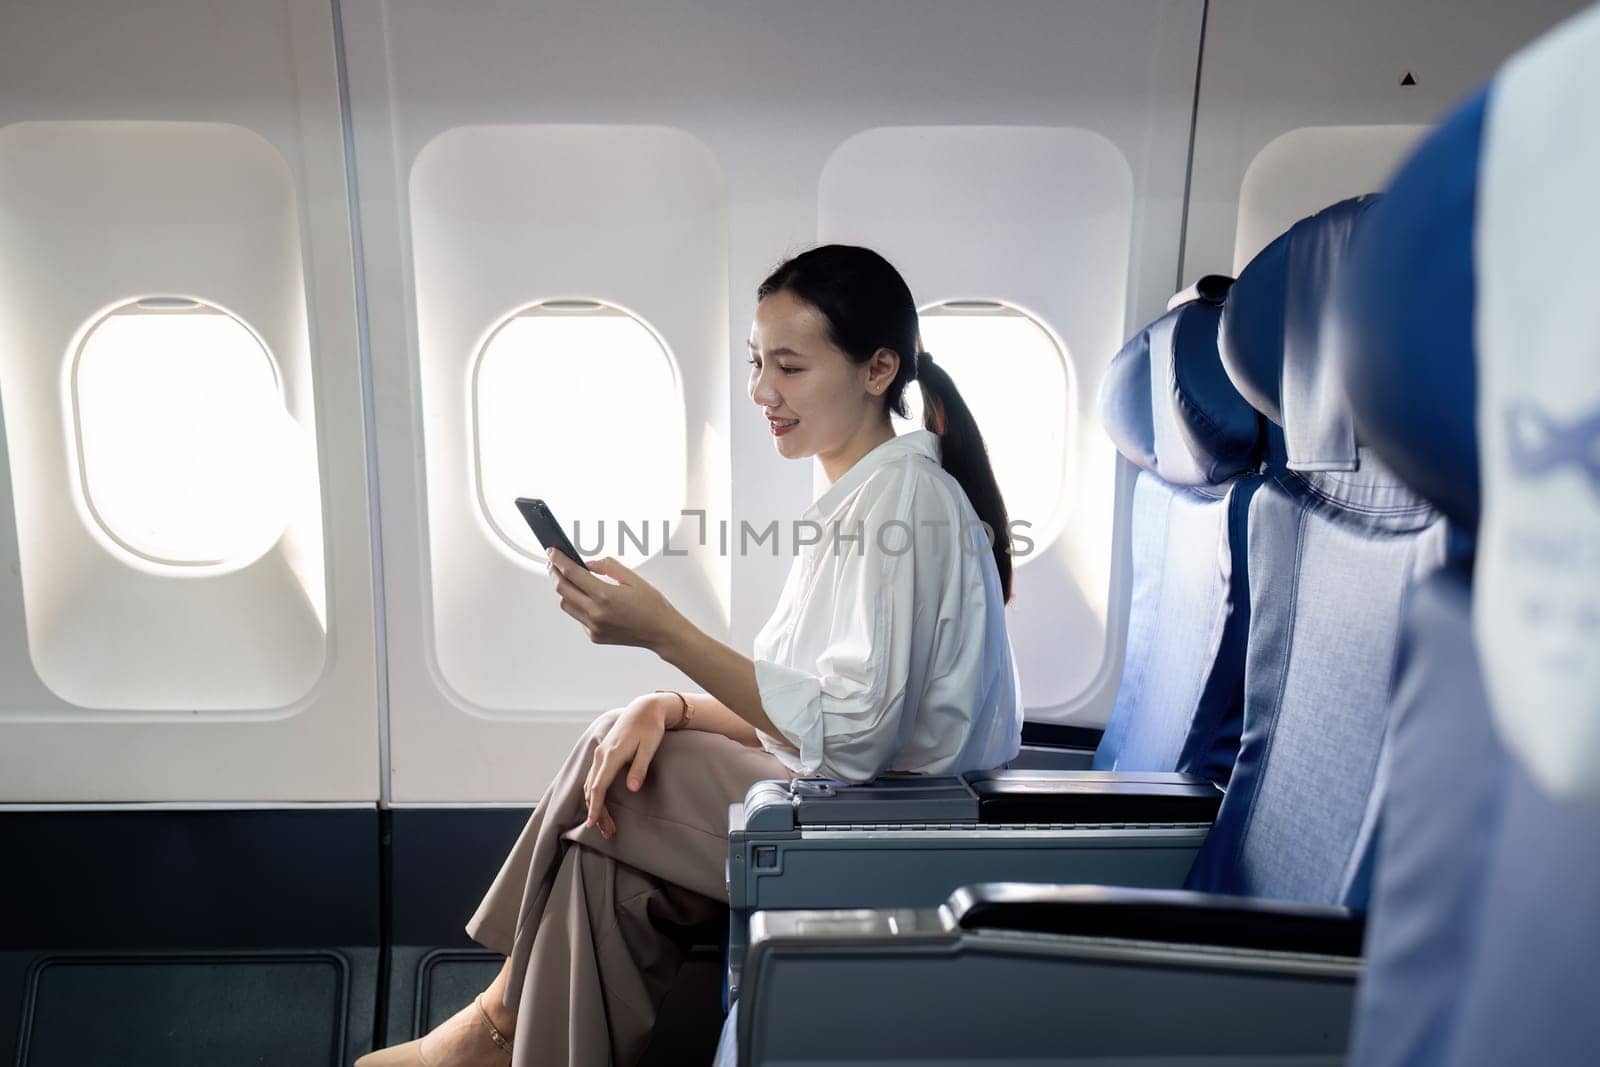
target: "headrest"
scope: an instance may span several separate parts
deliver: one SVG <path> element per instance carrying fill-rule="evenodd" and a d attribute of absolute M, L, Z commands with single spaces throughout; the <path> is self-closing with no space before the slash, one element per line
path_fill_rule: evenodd
<path fill-rule="evenodd" d="M 1215 486 L 1258 466 L 1261 420 L 1230 383 L 1217 353 L 1216 339 L 1221 310 L 1232 279 L 1209 275 L 1178 296 L 1168 312 L 1132 338 L 1111 362 L 1101 385 L 1099 404 L 1103 423 L 1119 451 L 1138 466 L 1175 486 Z"/>
<path fill-rule="evenodd" d="M 1358 435 L 1410 486 L 1469 534 L 1476 531 L 1479 514 L 1479 472 L 1476 422 L 1477 372 L 1474 342 L 1476 303 L 1473 256 L 1479 160 L 1487 91 L 1476 94 L 1425 140 L 1396 175 L 1386 196 L 1365 219 L 1334 289 L 1329 315 L 1330 358 L 1341 367 Z"/>
<path fill-rule="evenodd" d="M 1193 285 L 1170 298 L 1166 306 L 1169 311 L 1189 302 L 1200 300 L 1220 306 L 1225 302 L 1226 297 L 1234 282 L 1234 278 L 1224 275 L 1204 275 Z"/>
<path fill-rule="evenodd" d="M 1343 261 L 1359 220 L 1380 198 L 1370 195 L 1345 200 L 1295 224 L 1248 263 L 1230 294 L 1224 313 L 1219 341 L 1222 362 L 1237 389 L 1258 410 L 1283 428 L 1289 468 L 1305 471 L 1354 470 L 1359 466 L 1356 439 L 1337 365 L 1327 359 L 1322 333 L 1324 307 L 1331 282 Z"/>
<path fill-rule="evenodd" d="M 1600 142 L 1591 110 L 1600 93 L 1600 7 L 1591 7 L 1510 59 L 1496 76 L 1485 105 L 1472 249 L 1477 285 L 1474 331 L 1479 472 L 1483 491 L 1473 592 L 1473 629 L 1492 711 L 1508 748 L 1519 757 L 1532 782 L 1573 812 L 1582 811 L 1586 833 L 1596 834 L 1600 813 L 1600 659 L 1594 653 L 1600 631 L 1600 325 L 1594 297 L 1600 285 L 1600 214 L 1593 205 L 1600 182 Z"/>

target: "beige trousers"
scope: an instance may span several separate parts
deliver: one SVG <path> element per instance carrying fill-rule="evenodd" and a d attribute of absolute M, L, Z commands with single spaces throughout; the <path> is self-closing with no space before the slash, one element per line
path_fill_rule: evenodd
<path fill-rule="evenodd" d="M 511 960 L 504 1005 L 517 1012 L 513 1066 L 633 1064 L 645 1052 L 659 1007 L 681 964 L 681 950 L 654 923 L 695 924 L 712 920 L 726 905 L 727 810 L 757 780 L 791 777 L 776 757 L 721 735 L 698 731 L 668 731 L 639 792 L 628 791 L 625 772 L 616 778 L 606 800 L 618 831 L 610 841 L 587 825 L 583 789 L 595 748 L 616 716 L 609 712 L 589 727 L 547 790 L 466 929 L 474 940 Z"/>

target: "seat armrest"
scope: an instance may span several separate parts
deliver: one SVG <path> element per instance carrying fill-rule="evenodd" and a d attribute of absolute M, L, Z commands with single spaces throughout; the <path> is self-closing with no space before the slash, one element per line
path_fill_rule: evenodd
<path fill-rule="evenodd" d="M 1045 823 L 1062 824 L 1210 824 L 1215 819 L 1223 794 L 1213 783 L 1192 775 L 1159 772 L 1065 771 L 1009 769 L 970 773 L 963 777 L 978 799 L 978 822 L 985 824 Z"/>
<path fill-rule="evenodd" d="M 1365 922 L 1363 914 L 1349 909 L 1182 891 L 1078 885 L 1040 885 L 1020 883 L 986 883 L 958 888 L 946 906 L 961 929 L 1167 942 L 1178 944 L 1359 958 L 1361 953 Z"/>
<path fill-rule="evenodd" d="M 1222 795 L 1212 783 L 1182 775 L 1006 770 L 951 777 L 887 777 L 861 787 L 818 779 L 755 782 L 742 804 L 731 805 L 725 882 L 730 908 L 729 987 L 736 992 L 747 946 L 750 915 L 763 909 L 821 909 L 847 907 L 941 907 L 956 888 L 981 882 L 1085 883 L 1158 887 L 1182 885 L 1214 817 Z"/>
<path fill-rule="evenodd" d="M 1297 906 L 1179 892 L 1106 890 L 1095 886 L 988 883 L 959 889 L 936 908 L 761 910 L 750 919 L 750 944 L 736 1027 L 738 1063 L 913 1062 L 1118 1063 L 1343 1063 L 1361 962 L 1359 917 L 1341 909 Z"/>
<path fill-rule="evenodd" d="M 898 825 L 1000 826 L 1039 825 L 1108 826 L 1145 825 L 1210 825 L 1220 807 L 1222 793 L 1211 781 L 1179 773 L 1016 769 L 1001 769 L 953 777 L 888 775 L 860 786 L 819 778 L 761 781 L 750 786 L 743 806 L 730 814 L 730 832 L 792 833 L 811 825 L 868 824 L 883 827 Z"/>

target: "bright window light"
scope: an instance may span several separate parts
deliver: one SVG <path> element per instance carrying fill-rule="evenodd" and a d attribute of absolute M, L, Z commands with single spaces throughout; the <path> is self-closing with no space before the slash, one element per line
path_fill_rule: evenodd
<path fill-rule="evenodd" d="M 972 413 L 985 441 L 1010 520 L 1028 522 L 1020 531 L 1034 541 L 1034 555 L 1055 532 L 1066 469 L 1066 422 L 1069 410 L 1067 369 L 1063 351 L 1049 333 L 1031 317 L 1008 305 L 985 301 L 953 301 L 923 310 L 919 323 L 924 347 L 953 380 Z M 910 420 L 896 420 L 901 434 L 922 427 L 923 405 L 920 388 L 907 391 Z"/>
<path fill-rule="evenodd" d="M 89 510 L 110 537 L 127 550 L 157 563 L 179 566 L 244 565 L 260 557 L 279 539 L 289 518 L 301 435 L 287 410 L 276 366 L 258 338 L 233 316 L 194 300 L 154 297 L 127 305 L 102 318 L 86 335 L 73 369 L 72 388 L 81 475 Z"/>
<path fill-rule="evenodd" d="M 684 405 L 673 362 L 657 335 L 639 320 L 615 307 L 591 301 L 560 301 L 535 306 L 509 319 L 493 333 L 483 349 L 474 384 L 475 425 L 480 501 L 492 527 L 514 548 L 542 562 L 545 554 L 513 504 L 518 496 L 544 499 L 582 553 L 615 555 L 629 566 L 662 552 L 666 529 L 676 525 L 685 497 L 686 430 Z"/>

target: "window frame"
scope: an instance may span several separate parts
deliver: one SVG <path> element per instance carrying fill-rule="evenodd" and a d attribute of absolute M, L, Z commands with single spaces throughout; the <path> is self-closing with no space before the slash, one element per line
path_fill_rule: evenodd
<path fill-rule="evenodd" d="M 1065 481 L 1072 471 L 1075 450 L 1070 422 L 1072 403 L 1076 390 L 1076 379 L 1069 350 L 1059 335 L 1041 317 L 1014 301 L 989 297 L 952 297 L 924 304 L 918 308 L 919 342 L 926 346 L 926 341 L 921 336 L 921 322 L 928 317 L 986 317 L 1020 319 L 1035 327 L 1050 344 L 1062 374 L 1063 420 L 1060 463 L 1063 481 L 1055 487 L 1048 517 L 1044 522 L 1030 526 L 1024 531 L 1034 545 L 1026 556 L 1013 557 L 1013 569 L 1019 571 L 1037 559 L 1043 557 L 1065 530 L 1067 515 Z M 1007 503 L 1008 519 L 1014 521 L 1018 518 Z"/>
<path fill-rule="evenodd" d="M 283 371 L 263 336 L 238 314 L 220 304 L 198 296 L 169 293 L 152 293 L 117 302 L 90 318 L 75 339 L 66 369 L 66 391 L 71 419 L 70 438 L 74 454 L 72 467 L 77 477 L 77 499 L 102 535 L 139 565 L 165 572 L 196 576 L 232 572 L 249 566 L 273 550 L 270 542 L 263 551 L 248 558 L 217 558 L 198 560 L 165 558 L 140 548 L 118 533 L 94 501 L 89 474 L 89 460 L 84 438 L 84 421 L 80 392 L 83 359 L 90 342 L 98 330 L 115 317 L 140 312 L 161 316 L 222 315 L 247 334 L 268 366 L 276 401 L 291 418 Z M 279 538 L 292 517 L 285 514 Z"/>
<path fill-rule="evenodd" d="M 682 511 L 688 503 L 688 468 L 687 409 L 682 371 L 678 360 L 662 333 L 642 315 L 619 303 L 597 297 L 569 295 L 541 298 L 521 305 L 500 317 L 483 335 L 475 348 L 468 380 L 469 429 L 473 492 L 481 521 L 520 564 L 544 568 L 548 562 L 544 555 L 531 550 L 497 522 L 488 502 L 485 486 L 482 416 L 479 403 L 481 372 L 494 342 L 507 327 L 525 317 L 545 315 L 565 317 L 622 317 L 642 328 L 655 343 L 669 370 L 674 402 L 684 415 L 684 461 L 674 476 L 680 483 L 678 506 L 659 545 L 652 541 L 652 552 L 630 563 L 635 567 L 661 556 L 683 519 Z"/>

